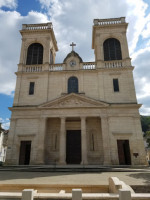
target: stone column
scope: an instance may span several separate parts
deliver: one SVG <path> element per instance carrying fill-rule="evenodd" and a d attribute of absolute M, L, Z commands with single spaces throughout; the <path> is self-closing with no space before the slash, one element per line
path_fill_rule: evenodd
<path fill-rule="evenodd" d="M 106 117 L 101 117 L 101 123 L 102 131 L 103 147 L 104 163 L 102 164 L 107 165 L 111 165 L 111 161 L 110 152 L 111 151 L 110 146 L 109 129 L 108 118 Z"/>
<path fill-rule="evenodd" d="M 65 119 L 66 121 L 65 117 L 62 117 L 61 119 L 60 134 L 60 138 L 59 153 L 60 151 L 59 157 L 60 155 L 59 160 L 59 164 L 66 164 L 66 132 Z"/>
<path fill-rule="evenodd" d="M 6 157 L 5 164 L 12 165 L 18 164 L 19 156 L 19 149 L 17 149 L 15 148 L 16 144 L 15 145 L 16 139 L 16 127 L 17 119 L 15 119 L 11 118 L 10 127 L 8 137 L 7 152 Z"/>
<path fill-rule="evenodd" d="M 45 143 L 46 127 L 47 123 L 45 122 L 47 122 L 47 118 L 43 118 L 45 117 L 41 118 L 40 119 L 40 125 L 39 130 L 38 141 L 38 145 L 37 149 L 38 147 L 38 152 L 37 157 L 36 164 L 41 164 L 39 165 L 44 164 L 45 164 L 44 153 L 45 155 Z"/>
<path fill-rule="evenodd" d="M 81 164 L 88 164 L 87 159 L 87 142 L 86 127 L 86 117 L 81 117 L 81 140 L 82 144 L 81 142 L 82 146 L 81 144 L 82 148 L 82 160 Z"/>

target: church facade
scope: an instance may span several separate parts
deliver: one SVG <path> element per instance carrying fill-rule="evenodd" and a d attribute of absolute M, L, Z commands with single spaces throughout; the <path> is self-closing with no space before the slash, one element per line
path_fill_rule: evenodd
<path fill-rule="evenodd" d="M 145 165 L 145 153 L 141 127 L 139 111 L 140 106 L 137 102 L 135 91 L 133 76 L 133 67 L 129 56 L 126 32 L 128 24 L 125 21 L 125 17 L 120 18 L 106 19 L 95 19 L 94 22 L 92 36 L 92 45 L 95 55 L 95 62 L 83 62 L 82 58 L 74 51 L 74 43 L 71 44 L 72 50 L 66 57 L 61 64 L 55 64 L 55 57 L 58 50 L 57 44 L 51 23 L 43 24 L 24 24 L 20 32 L 22 36 L 22 43 L 20 59 L 18 66 L 16 87 L 13 106 L 10 109 L 12 112 L 10 129 L 8 141 L 8 147 L 6 160 L 6 164 L 21 165 L 49 165 L 53 164 L 60 165 L 74 164 L 87 165 Z"/>

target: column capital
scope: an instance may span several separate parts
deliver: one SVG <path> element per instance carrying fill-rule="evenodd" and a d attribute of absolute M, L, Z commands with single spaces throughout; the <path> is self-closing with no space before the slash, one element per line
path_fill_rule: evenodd
<path fill-rule="evenodd" d="M 40 120 L 45 120 L 49 117 L 43 116 L 42 116 L 41 115 Z"/>
<path fill-rule="evenodd" d="M 83 120 L 84 119 L 85 121 L 87 117 L 85 116 L 81 116 L 80 119 Z"/>
<path fill-rule="evenodd" d="M 108 115 L 100 115 L 100 118 L 103 119 L 108 119 Z"/>
<path fill-rule="evenodd" d="M 63 116 L 59 118 L 62 120 L 66 120 L 66 117 Z"/>

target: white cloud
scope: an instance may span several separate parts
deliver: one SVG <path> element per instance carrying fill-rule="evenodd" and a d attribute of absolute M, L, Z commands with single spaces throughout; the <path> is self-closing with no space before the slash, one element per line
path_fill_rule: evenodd
<path fill-rule="evenodd" d="M 0 93 L 6 94 L 11 96 L 15 88 L 16 77 L 13 73 L 17 71 L 17 64 L 19 63 L 19 59 L 21 46 L 21 37 L 19 31 L 20 30 L 23 23 L 37 23 L 46 22 L 48 21 L 46 16 L 41 13 L 35 12 L 29 12 L 27 16 L 24 17 L 20 15 L 21 14 L 15 11 L 11 12 L 9 11 L 7 12 L 0 10 L 0 22 L 1 20 L 0 27 L 1 32 L 0 43 L 0 85 L 1 85 L 0 89 Z"/>
<path fill-rule="evenodd" d="M 134 54 L 133 55 L 133 63 L 135 66 L 134 74 L 135 76 L 135 83 L 137 94 L 138 102 L 143 104 L 142 108 L 140 110 L 141 114 L 150 115 L 150 78 L 149 80 L 150 74 L 150 47 L 145 47 L 145 49 L 142 49 L 138 51 Z"/>
<path fill-rule="evenodd" d="M 0 0 L 0 8 L 4 6 L 5 7 L 12 9 L 17 7 L 17 1 L 15 0 Z"/>
<path fill-rule="evenodd" d="M 6 130 L 8 130 L 10 125 L 10 121 L 7 117 L 6 119 L 0 118 L 0 123 L 2 123 L 2 128 Z"/>

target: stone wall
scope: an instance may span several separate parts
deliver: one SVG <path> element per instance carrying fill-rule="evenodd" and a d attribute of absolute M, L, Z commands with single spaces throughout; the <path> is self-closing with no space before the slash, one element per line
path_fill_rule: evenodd
<path fill-rule="evenodd" d="M 101 129 L 101 123 L 100 118 L 87 118 L 87 135 L 88 141 L 87 139 L 88 155 L 88 160 L 89 164 L 103 164 L 103 145 Z"/>
<path fill-rule="evenodd" d="M 47 127 L 45 139 L 45 164 L 56 164 L 58 162 L 59 158 L 59 147 L 60 131 L 60 119 L 58 118 L 49 118 L 47 122 Z"/>

